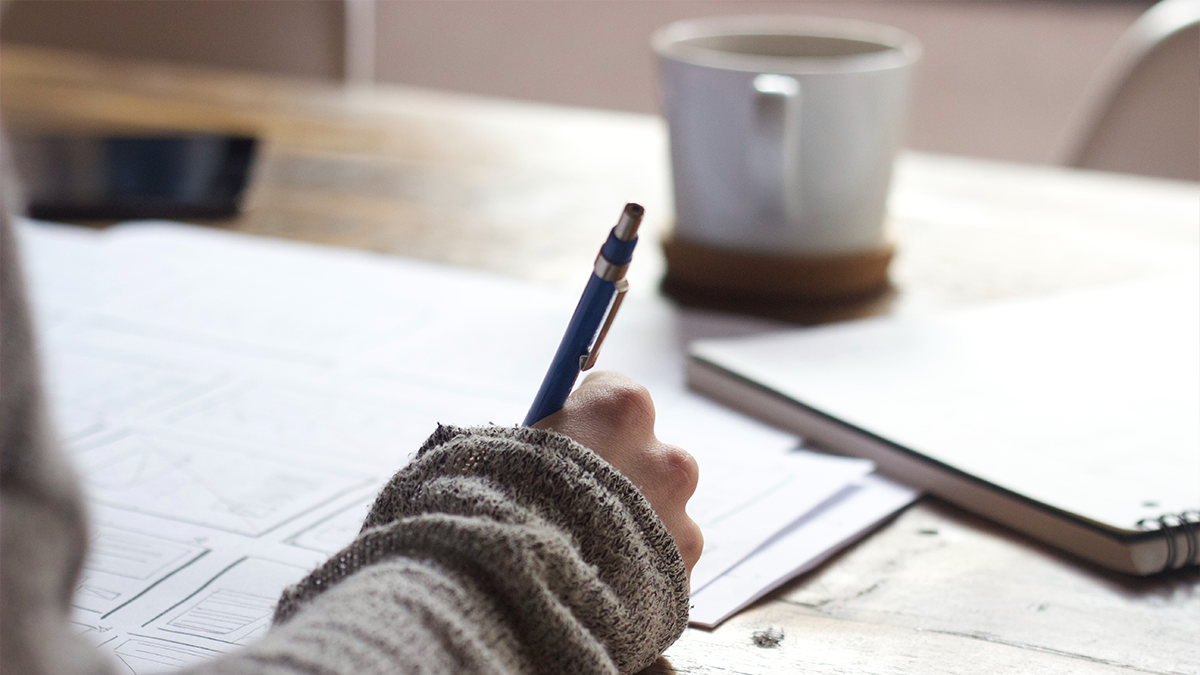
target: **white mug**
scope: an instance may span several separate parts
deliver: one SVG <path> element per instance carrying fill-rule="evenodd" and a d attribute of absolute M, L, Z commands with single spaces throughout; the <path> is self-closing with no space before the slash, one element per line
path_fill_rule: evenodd
<path fill-rule="evenodd" d="M 664 107 L 669 126 L 676 206 L 675 238 L 696 245 L 755 254 L 794 256 L 836 256 L 876 249 L 884 244 L 883 222 L 894 156 L 901 144 L 911 73 L 921 51 L 916 39 L 898 29 L 856 21 L 797 17 L 728 16 L 680 21 L 657 31 L 651 40 L 659 61 Z"/>

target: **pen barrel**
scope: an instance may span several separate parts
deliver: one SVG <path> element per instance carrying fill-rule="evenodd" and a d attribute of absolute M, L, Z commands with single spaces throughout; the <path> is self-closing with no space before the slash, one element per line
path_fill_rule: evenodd
<path fill-rule="evenodd" d="M 638 241 L 636 234 L 628 241 L 619 239 L 614 228 L 610 233 L 605 243 L 601 249 L 600 255 L 611 264 L 617 266 L 627 265 L 631 261 L 634 249 Z"/>
<path fill-rule="evenodd" d="M 616 289 L 615 282 L 603 280 L 593 274 L 587 284 L 528 414 L 522 426 L 529 426 L 560 410 L 573 387 L 580 371 L 580 359 L 586 355 L 593 339 L 606 313 Z"/>

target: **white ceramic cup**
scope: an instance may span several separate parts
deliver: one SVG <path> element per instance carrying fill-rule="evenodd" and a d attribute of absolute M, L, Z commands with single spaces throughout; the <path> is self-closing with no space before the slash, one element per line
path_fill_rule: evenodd
<path fill-rule="evenodd" d="M 797 17 L 728 16 L 680 21 L 657 31 L 651 40 L 659 62 L 664 107 L 669 126 L 676 206 L 676 238 L 703 246 L 772 255 L 809 256 L 844 255 L 877 248 L 884 244 L 883 223 L 894 155 L 901 145 L 911 73 L 921 51 L 916 39 L 896 28 L 854 21 Z"/>

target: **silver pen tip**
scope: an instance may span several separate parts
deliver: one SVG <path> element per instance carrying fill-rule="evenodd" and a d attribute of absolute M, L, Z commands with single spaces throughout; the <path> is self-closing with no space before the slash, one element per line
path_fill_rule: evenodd
<path fill-rule="evenodd" d="M 614 229 L 617 238 L 622 241 L 630 241 L 635 238 L 644 213 L 644 209 L 641 205 L 634 203 L 627 203 L 617 224 Z"/>

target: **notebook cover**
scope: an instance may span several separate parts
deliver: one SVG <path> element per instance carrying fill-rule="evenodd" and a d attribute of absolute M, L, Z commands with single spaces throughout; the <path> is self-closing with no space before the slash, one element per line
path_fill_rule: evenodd
<path fill-rule="evenodd" d="M 1200 509 L 1200 297 L 1200 276 L 1189 275 L 1029 301 L 999 304 L 924 318 L 883 318 L 812 329 L 799 329 L 747 338 L 696 342 L 692 348 L 693 362 L 716 368 L 855 430 L 1030 501 L 1070 514 L 1119 535 L 1135 536 L 1161 516 Z"/>

